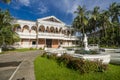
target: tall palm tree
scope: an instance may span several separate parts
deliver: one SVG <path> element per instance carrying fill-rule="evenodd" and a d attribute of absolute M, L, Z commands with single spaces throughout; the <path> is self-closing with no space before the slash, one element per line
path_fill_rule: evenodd
<path fill-rule="evenodd" d="M 93 36 L 93 38 L 92 38 L 93 40 L 92 39 L 93 42 L 94 44 L 95 40 L 96 31 L 99 25 L 98 26 L 98 22 L 100 14 L 99 9 L 101 9 L 97 6 L 93 8 L 95 9 L 91 10 L 93 11 L 89 11 L 90 15 L 91 15 L 89 21 L 89 29 L 91 36 Z"/>
<path fill-rule="evenodd" d="M 119 27 L 120 23 L 119 19 L 120 15 L 120 3 L 117 3 L 115 2 L 111 4 L 108 9 L 109 11 L 112 24 L 111 26 L 112 28 L 112 33 L 111 37 L 113 41 L 112 41 L 114 45 L 116 41 L 117 43 L 117 40 L 114 40 L 114 37 L 117 35 L 119 36 L 119 30 L 120 30 L 118 27 Z M 115 27 L 118 28 L 117 30 L 118 35 L 117 33 L 116 35 L 115 33 Z"/>
<path fill-rule="evenodd" d="M 99 14 L 100 16 L 99 10 L 100 8 L 96 6 L 97 7 L 94 7 L 93 11 L 91 11 L 90 26 L 91 26 L 93 31 L 96 31 L 97 26 L 98 28 L 98 24 Z"/>
<path fill-rule="evenodd" d="M 7 44 L 8 45 L 12 44 L 17 41 L 19 41 L 19 39 L 18 35 L 14 32 L 13 31 L 13 25 L 11 23 L 13 19 L 8 10 L 2 11 L 1 9 L 0 14 L 0 45 L 4 46 L 5 48 Z"/>
<path fill-rule="evenodd" d="M 0 0 L 0 2 L 3 2 L 8 4 L 12 1 L 10 0 Z"/>
<path fill-rule="evenodd" d="M 116 22 L 119 23 L 120 10 L 120 3 L 116 4 L 118 3 L 115 2 L 113 3 L 109 6 L 109 10 L 112 21 L 112 22 Z"/>
<path fill-rule="evenodd" d="M 88 23 L 88 21 L 86 15 L 86 11 L 85 7 L 78 6 L 77 10 L 74 12 L 77 14 L 77 18 L 76 16 L 75 20 L 78 20 L 74 22 L 80 27 L 76 27 L 81 30 L 82 34 L 84 34 L 86 32 L 85 29 Z"/>
<path fill-rule="evenodd" d="M 101 38 L 103 42 L 107 41 L 108 34 L 107 33 L 107 29 L 109 29 L 111 25 L 110 19 L 109 16 L 109 11 L 103 11 L 100 15 L 99 23 L 101 32 Z"/>

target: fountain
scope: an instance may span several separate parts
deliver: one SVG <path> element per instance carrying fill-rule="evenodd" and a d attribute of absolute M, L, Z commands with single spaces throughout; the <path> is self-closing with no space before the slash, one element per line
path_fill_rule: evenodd
<path fill-rule="evenodd" d="M 84 42 L 84 50 L 80 50 L 78 54 L 74 54 L 73 57 L 82 58 L 86 60 L 91 60 L 91 61 L 94 61 L 94 60 L 99 60 L 99 61 L 102 61 L 102 63 L 107 64 L 110 62 L 110 55 L 109 54 L 102 54 L 102 53 L 100 53 L 100 51 L 98 52 L 98 54 L 90 54 L 92 50 L 89 49 L 88 47 L 88 40 L 87 40 L 87 37 L 86 34 L 84 34 L 84 39 L 83 42 Z M 80 51 L 84 51 L 80 53 Z M 83 53 L 81 54 L 81 53 Z M 84 54 L 83 54 L 84 53 Z"/>

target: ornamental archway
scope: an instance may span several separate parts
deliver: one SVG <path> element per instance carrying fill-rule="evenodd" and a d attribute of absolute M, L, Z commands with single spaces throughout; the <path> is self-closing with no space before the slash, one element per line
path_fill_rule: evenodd
<path fill-rule="evenodd" d="M 23 32 L 24 32 L 28 33 L 29 31 L 29 26 L 28 25 L 24 25 L 22 31 Z"/>
<path fill-rule="evenodd" d="M 39 32 L 45 32 L 45 28 L 42 24 L 39 28 Z"/>

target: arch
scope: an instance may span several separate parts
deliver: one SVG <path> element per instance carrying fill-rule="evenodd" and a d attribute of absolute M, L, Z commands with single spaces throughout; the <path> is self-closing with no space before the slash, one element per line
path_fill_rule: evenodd
<path fill-rule="evenodd" d="M 54 27 L 50 27 L 50 32 L 53 33 L 55 32 Z"/>
<path fill-rule="evenodd" d="M 21 32 L 21 29 L 20 24 L 14 24 L 13 27 L 13 31 Z"/>
<path fill-rule="evenodd" d="M 50 32 L 50 30 L 48 26 L 47 25 L 46 32 Z"/>
<path fill-rule="evenodd" d="M 74 30 L 72 30 L 71 33 L 71 35 L 74 35 Z"/>
<path fill-rule="evenodd" d="M 37 31 L 37 27 L 36 26 L 32 26 L 31 29 L 31 33 L 35 33 Z"/>
<path fill-rule="evenodd" d="M 29 26 L 28 25 L 24 25 L 22 31 L 23 32 L 29 32 Z"/>
<path fill-rule="evenodd" d="M 69 29 L 68 31 L 67 29 L 67 35 L 71 34 L 70 33 Z"/>
<path fill-rule="evenodd" d="M 62 28 L 60 28 L 59 31 L 60 34 L 62 32 Z"/>
<path fill-rule="evenodd" d="M 39 28 L 40 33 L 41 32 L 44 32 L 45 30 L 45 28 L 42 24 Z"/>
<path fill-rule="evenodd" d="M 55 32 L 58 33 L 58 28 L 57 29 L 56 27 Z"/>
<path fill-rule="evenodd" d="M 66 30 L 62 30 L 62 34 L 66 34 Z"/>

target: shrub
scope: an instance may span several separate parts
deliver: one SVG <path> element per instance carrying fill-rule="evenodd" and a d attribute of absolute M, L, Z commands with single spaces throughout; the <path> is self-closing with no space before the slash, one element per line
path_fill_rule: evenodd
<path fill-rule="evenodd" d="M 34 50 L 34 48 L 30 47 L 29 50 Z"/>
<path fill-rule="evenodd" d="M 94 61 L 91 61 L 79 58 L 75 58 L 67 54 L 65 54 L 60 57 L 55 56 L 58 54 L 49 54 L 45 53 L 41 56 L 48 58 L 48 59 L 52 59 L 57 60 L 58 64 L 61 66 L 66 66 L 68 68 L 78 71 L 82 74 L 84 73 L 97 72 L 105 72 L 103 71 L 107 70 L 107 68 L 108 66 L 104 64 L 101 63 L 103 62 L 98 60 Z"/>
<path fill-rule="evenodd" d="M 98 54 L 98 52 L 94 50 L 87 51 L 83 49 L 79 50 L 76 50 L 75 53 L 80 54 Z"/>
<path fill-rule="evenodd" d="M 44 53 L 40 56 L 43 57 L 47 57 L 47 53 Z"/>
<path fill-rule="evenodd" d="M 98 61 L 98 60 L 95 61 L 91 61 L 78 58 L 71 57 L 71 56 L 66 54 L 64 55 L 63 55 L 57 59 L 58 63 L 63 65 L 63 64 L 67 67 L 71 69 L 73 69 L 80 72 L 80 73 L 84 73 L 97 72 L 105 72 L 103 71 L 107 70 L 107 65 L 103 64 L 102 65 L 102 61 Z"/>
<path fill-rule="evenodd" d="M 45 57 L 49 59 L 56 59 L 57 58 L 57 54 L 47 53 L 46 52 L 42 54 L 41 57 Z"/>
<path fill-rule="evenodd" d="M 45 49 L 40 47 L 39 50 L 43 50 Z"/>
<path fill-rule="evenodd" d="M 47 58 L 50 59 L 56 59 L 57 58 L 57 54 L 52 54 L 54 53 L 47 55 Z"/>
<path fill-rule="evenodd" d="M 57 58 L 57 61 L 59 64 L 64 63 L 66 66 L 68 63 L 72 58 L 72 56 L 65 54 L 61 55 L 63 56 Z"/>

